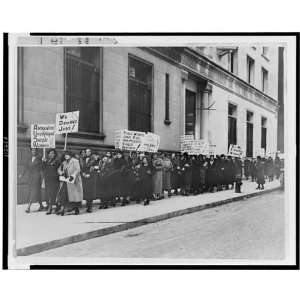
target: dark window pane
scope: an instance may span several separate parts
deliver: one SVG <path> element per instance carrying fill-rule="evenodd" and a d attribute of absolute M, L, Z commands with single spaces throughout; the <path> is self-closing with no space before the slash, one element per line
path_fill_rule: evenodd
<path fill-rule="evenodd" d="M 151 132 L 151 124 L 152 90 L 152 66 L 130 57 L 129 58 L 129 120 L 129 129 L 138 131 Z"/>
<path fill-rule="evenodd" d="M 99 128 L 100 90 L 100 75 L 99 71 L 100 67 L 100 48 L 92 47 L 81 48 L 77 47 L 67 48 L 66 53 L 66 111 L 70 111 L 79 110 L 80 112 L 79 131 L 99 133 Z"/>
<path fill-rule="evenodd" d="M 188 135 L 195 135 L 195 130 L 196 110 L 196 93 L 192 92 L 193 91 L 186 90 L 186 94 L 185 113 L 185 134 Z"/>

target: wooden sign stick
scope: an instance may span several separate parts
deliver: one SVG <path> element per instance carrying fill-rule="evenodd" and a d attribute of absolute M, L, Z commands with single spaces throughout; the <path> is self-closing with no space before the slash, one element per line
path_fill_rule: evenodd
<path fill-rule="evenodd" d="M 65 133 L 65 140 L 64 147 L 64 151 L 66 151 L 67 141 L 67 137 L 68 133 Z"/>

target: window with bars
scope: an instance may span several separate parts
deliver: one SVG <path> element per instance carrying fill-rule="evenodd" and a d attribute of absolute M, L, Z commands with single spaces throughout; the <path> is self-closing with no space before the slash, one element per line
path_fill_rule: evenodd
<path fill-rule="evenodd" d="M 236 145 L 237 143 L 237 106 L 233 104 L 229 103 L 228 106 L 228 149 L 231 143 L 232 144 Z"/>
<path fill-rule="evenodd" d="M 99 133 L 100 127 L 100 54 L 101 48 L 97 47 L 69 47 L 65 49 L 65 84 L 66 108 L 66 112 L 80 110 L 79 132 L 95 133 Z"/>
<path fill-rule="evenodd" d="M 247 123 L 247 134 L 246 139 L 247 137 L 246 148 L 246 156 L 249 157 L 253 157 L 253 113 L 249 111 L 247 111 L 247 115 L 246 119 Z"/>
<path fill-rule="evenodd" d="M 151 132 L 152 106 L 152 84 L 153 68 L 152 64 L 143 61 L 135 57 L 129 56 L 128 73 L 129 82 L 128 86 L 129 90 L 128 92 L 129 102 L 129 130 L 133 130 L 145 132 Z"/>

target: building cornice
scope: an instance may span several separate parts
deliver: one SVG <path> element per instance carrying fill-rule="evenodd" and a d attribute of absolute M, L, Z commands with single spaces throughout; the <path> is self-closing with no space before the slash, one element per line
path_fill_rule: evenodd
<path fill-rule="evenodd" d="M 257 105 L 265 108 L 270 111 L 275 112 L 278 110 L 278 104 L 276 100 L 254 87 L 250 85 L 245 81 L 207 58 L 207 57 L 200 54 L 196 51 L 188 47 L 179 48 L 172 52 L 173 49 L 165 48 L 149 47 L 151 48 L 142 48 L 154 54 L 158 55 L 168 61 L 208 81 L 213 84 L 217 85 Z"/>

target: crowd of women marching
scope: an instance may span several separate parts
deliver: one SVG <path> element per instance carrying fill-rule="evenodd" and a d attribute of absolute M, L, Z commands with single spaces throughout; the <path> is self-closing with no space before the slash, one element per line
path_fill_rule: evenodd
<path fill-rule="evenodd" d="M 242 177 L 257 182 L 257 189 L 264 189 L 265 180 L 279 179 L 281 162 L 277 156 L 274 161 L 271 157 L 267 159 L 259 157 L 251 160 L 247 159 L 242 160 L 238 158 L 223 155 L 209 156 L 174 153 L 124 153 L 120 151 L 108 152 L 104 154 L 94 153 L 89 149 L 82 150 L 78 153 L 72 153 L 66 150 L 59 159 L 55 149 L 50 149 L 45 157 L 41 158 L 36 148 L 31 150 L 31 156 L 23 173 L 19 175 L 20 179 L 27 173 L 29 186 L 27 214 L 29 213 L 33 202 L 39 202 L 41 211 L 47 209 L 47 214 L 51 214 L 54 209 L 56 214 L 63 215 L 67 212 L 73 212 L 79 214 L 83 199 L 86 200 L 86 212 L 92 212 L 93 200 L 100 199 L 100 208 L 104 209 L 119 204 L 123 206 L 128 204 L 132 201 L 146 205 L 152 200 L 157 200 L 179 194 L 184 195 L 195 195 L 207 192 L 214 192 L 236 188 L 234 192 L 241 193 Z M 41 192 L 42 180 L 44 184 L 47 208 L 43 207 Z"/>

